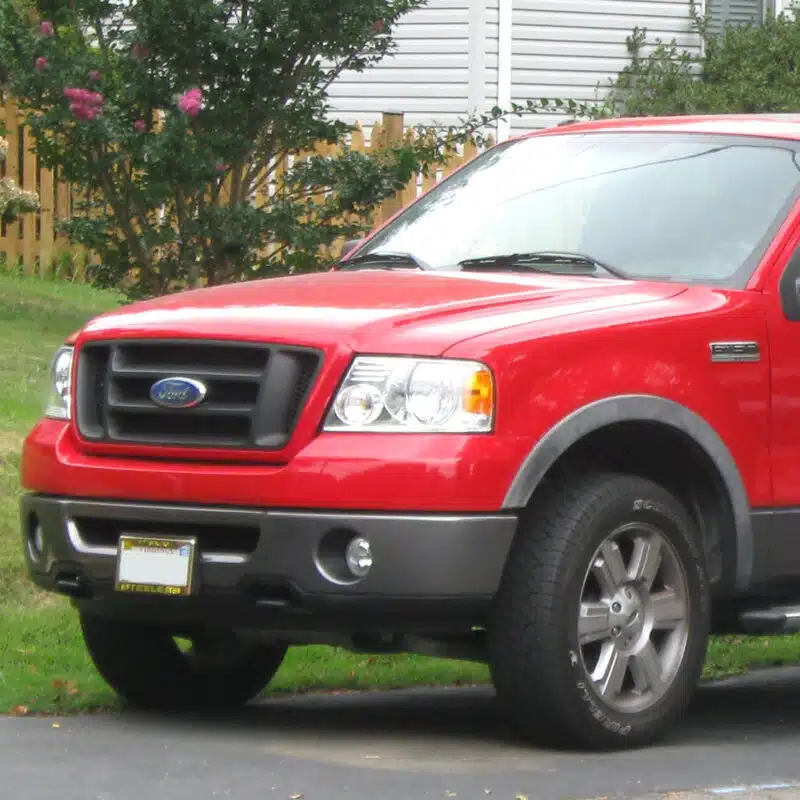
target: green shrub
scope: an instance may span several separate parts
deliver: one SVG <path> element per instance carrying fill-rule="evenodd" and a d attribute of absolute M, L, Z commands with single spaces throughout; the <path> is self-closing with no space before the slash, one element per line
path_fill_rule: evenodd
<path fill-rule="evenodd" d="M 701 17 L 693 3 L 691 9 L 691 24 L 703 46 L 695 50 L 681 49 L 674 39 L 668 42 L 658 39 L 649 45 L 646 29 L 636 27 L 626 41 L 630 62 L 610 85 L 608 93 L 600 101 L 581 105 L 574 116 L 586 118 L 727 113 L 800 112 L 800 20 L 790 11 L 777 16 L 769 15 L 761 25 L 725 25 L 721 33 L 712 33 L 708 18 Z"/>
<path fill-rule="evenodd" d="M 98 285 L 124 287 L 133 296 L 159 294 L 188 285 L 213 284 L 325 266 L 325 250 L 334 242 L 360 233 L 373 210 L 418 173 L 442 163 L 449 145 L 463 143 L 492 118 L 469 118 L 463 125 L 365 154 L 345 146 L 337 155 L 317 157 L 295 166 L 272 193 L 263 191 L 280 162 L 319 143 L 344 144 L 351 127 L 330 118 L 329 85 L 344 71 L 360 71 L 392 52 L 392 26 L 426 0 L 133 0 L 123 3 L 113 0 L 0 0 L 0 76 L 19 103 L 43 166 L 57 169 L 84 197 L 65 227 L 72 240 L 100 254 L 92 277 Z"/>

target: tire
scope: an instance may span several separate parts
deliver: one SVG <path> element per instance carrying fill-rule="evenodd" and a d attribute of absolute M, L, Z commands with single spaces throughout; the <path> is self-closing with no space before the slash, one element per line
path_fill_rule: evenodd
<path fill-rule="evenodd" d="M 82 613 L 80 619 L 84 641 L 92 661 L 102 677 L 119 696 L 130 705 L 143 709 L 161 711 L 223 710 L 241 706 L 262 692 L 278 670 L 288 649 L 283 645 L 243 643 L 231 635 L 199 635 L 193 639 L 191 649 L 181 650 L 170 632 L 151 623 L 118 620 Z"/>
<path fill-rule="evenodd" d="M 660 739 L 685 711 L 700 680 L 710 629 L 710 593 L 697 529 L 681 504 L 662 487 L 636 476 L 593 472 L 547 486 L 522 518 L 494 604 L 489 636 L 489 662 L 498 698 L 512 723 L 525 736 L 545 745 L 597 750 L 618 750 L 643 746 Z M 643 579 L 631 583 L 630 574 Z"/>

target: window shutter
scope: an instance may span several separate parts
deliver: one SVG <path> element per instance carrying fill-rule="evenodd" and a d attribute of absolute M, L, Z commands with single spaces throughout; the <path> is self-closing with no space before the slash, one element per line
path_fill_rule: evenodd
<path fill-rule="evenodd" d="M 706 5 L 710 19 L 710 29 L 712 33 L 720 33 L 726 23 L 745 25 L 749 23 L 759 25 L 763 20 L 765 0 L 707 0 Z"/>

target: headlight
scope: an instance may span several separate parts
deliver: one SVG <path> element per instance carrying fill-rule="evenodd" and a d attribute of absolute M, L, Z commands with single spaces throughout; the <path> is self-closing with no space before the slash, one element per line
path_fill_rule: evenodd
<path fill-rule="evenodd" d="M 73 355 L 73 347 L 64 346 L 58 350 L 52 362 L 50 373 L 50 385 L 45 415 L 51 418 L 63 420 L 70 420 L 70 395 Z"/>
<path fill-rule="evenodd" d="M 487 367 L 477 362 L 448 359 L 423 359 L 399 357 L 358 357 L 354 362 L 341 385 L 325 421 L 324 431 L 337 431 L 482 433 L 492 431 L 494 417 L 495 391 L 493 376 Z"/>

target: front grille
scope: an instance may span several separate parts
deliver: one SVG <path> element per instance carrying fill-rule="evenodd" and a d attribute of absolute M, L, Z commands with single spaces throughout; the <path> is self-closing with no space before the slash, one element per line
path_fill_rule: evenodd
<path fill-rule="evenodd" d="M 280 449 L 288 443 L 323 359 L 320 352 L 306 348 L 230 342 L 149 340 L 85 344 L 78 355 L 75 399 L 77 427 L 82 437 L 92 442 L 269 450 Z M 188 378 L 202 382 L 208 390 L 203 402 L 192 408 L 165 408 L 154 403 L 150 396 L 151 387 L 159 380 L 172 377 Z"/>

